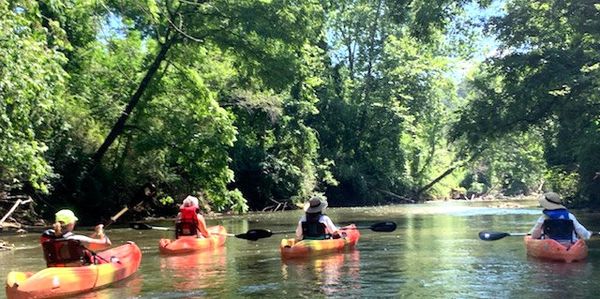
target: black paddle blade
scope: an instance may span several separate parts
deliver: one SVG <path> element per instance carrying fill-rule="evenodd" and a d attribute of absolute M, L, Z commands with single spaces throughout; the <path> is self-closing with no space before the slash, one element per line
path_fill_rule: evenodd
<path fill-rule="evenodd" d="M 493 232 L 483 231 L 479 233 L 479 237 L 481 240 L 488 241 L 492 241 L 501 239 L 505 237 L 510 236 L 510 234 L 505 232 Z"/>
<path fill-rule="evenodd" d="M 151 230 L 152 228 L 153 227 L 149 225 L 144 223 L 130 223 L 130 228 L 138 230 Z"/>
<path fill-rule="evenodd" d="M 253 241 L 257 241 L 259 239 L 271 237 L 273 235 L 272 231 L 268 230 L 260 229 L 252 229 L 243 234 L 236 234 L 235 237 L 239 238 Z"/>
<path fill-rule="evenodd" d="M 396 223 L 392 222 L 379 222 L 381 223 L 376 223 L 370 226 L 369 228 L 374 231 L 379 232 L 391 232 L 395 231 L 397 226 Z"/>

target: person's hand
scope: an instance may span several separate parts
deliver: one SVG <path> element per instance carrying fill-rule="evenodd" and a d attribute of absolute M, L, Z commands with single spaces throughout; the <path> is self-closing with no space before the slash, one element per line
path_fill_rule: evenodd
<path fill-rule="evenodd" d="M 104 225 L 102 224 L 100 224 L 95 227 L 95 235 L 99 238 L 101 239 L 105 237 L 105 235 L 103 229 Z"/>

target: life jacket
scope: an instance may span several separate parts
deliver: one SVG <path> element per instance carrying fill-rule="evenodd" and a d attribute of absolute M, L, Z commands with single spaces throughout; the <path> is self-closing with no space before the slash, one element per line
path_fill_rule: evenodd
<path fill-rule="evenodd" d="M 550 238 L 559 241 L 573 241 L 574 223 L 569 217 L 569 212 L 565 209 L 558 209 L 554 210 L 544 210 L 543 212 L 549 219 L 544 220 L 543 227 L 543 233 L 544 237 Z"/>
<path fill-rule="evenodd" d="M 69 232 L 59 237 L 57 237 L 54 230 L 50 229 L 45 231 L 44 231 L 40 238 L 40 242 L 42 246 L 44 257 L 48 267 L 60 267 L 83 266 L 93 264 L 94 259 L 92 253 L 83 246 L 80 241 L 76 240 L 66 239 L 73 233 Z"/>
<path fill-rule="evenodd" d="M 312 240 L 321 240 L 326 239 L 330 237 L 326 232 L 326 227 L 324 223 L 318 222 L 322 215 L 321 214 L 317 215 L 313 215 L 306 213 L 306 221 L 302 222 L 303 239 Z"/>
<path fill-rule="evenodd" d="M 197 208 L 192 206 L 193 207 L 186 207 L 180 208 L 180 217 L 176 224 L 176 231 L 175 229 L 176 238 L 179 238 L 181 236 L 197 236 L 199 230 L 198 227 Z"/>

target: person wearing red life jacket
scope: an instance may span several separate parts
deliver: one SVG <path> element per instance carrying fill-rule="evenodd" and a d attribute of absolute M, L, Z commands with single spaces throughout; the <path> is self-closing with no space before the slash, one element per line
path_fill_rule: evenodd
<path fill-rule="evenodd" d="M 187 196 L 180 207 L 180 211 L 177 216 L 176 223 L 176 238 L 183 236 L 209 237 L 210 233 L 207 229 L 206 223 L 204 217 L 199 213 L 199 209 L 198 198 L 191 196 Z"/>
<path fill-rule="evenodd" d="M 40 238 L 45 260 L 48 267 L 64 267 L 83 266 L 93 264 L 99 264 L 107 262 L 96 258 L 92 250 L 99 250 L 107 248 L 112 244 L 110 240 L 104 233 L 102 224 L 96 226 L 94 234 L 90 237 L 74 234 L 73 232 L 75 224 L 78 219 L 71 210 L 64 209 L 59 211 L 55 215 L 55 222 L 52 229 L 45 230 Z"/>

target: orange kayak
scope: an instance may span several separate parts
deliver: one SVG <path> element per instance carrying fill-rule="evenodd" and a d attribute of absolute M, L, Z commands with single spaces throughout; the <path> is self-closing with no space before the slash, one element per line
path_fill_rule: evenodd
<path fill-rule="evenodd" d="M 7 298 L 11 299 L 16 298 L 48 298 L 68 296 L 76 294 L 91 291 L 103 287 L 114 282 L 122 280 L 134 274 L 138 269 L 141 261 L 142 253 L 136 244 L 132 242 L 128 242 L 127 244 L 98 253 L 98 256 L 106 260 L 111 260 L 111 256 L 115 262 L 95 265 L 76 267 L 50 267 L 35 273 L 27 272 L 9 272 L 5 286 Z"/>
<path fill-rule="evenodd" d="M 185 236 L 175 240 L 165 239 L 160 239 L 159 244 L 159 253 L 172 255 L 175 254 L 183 254 L 208 250 L 224 246 L 227 236 L 227 232 L 224 227 L 219 225 L 220 226 L 214 226 L 207 228 L 211 235 L 209 238 L 199 238 L 192 236 Z"/>
<path fill-rule="evenodd" d="M 298 242 L 294 239 L 282 239 L 280 246 L 281 254 L 282 258 L 298 258 L 325 253 L 335 252 L 339 252 L 355 246 L 359 239 L 360 233 L 354 224 L 341 228 L 340 230 L 345 236 L 337 239 L 315 240 L 303 240 Z"/>
<path fill-rule="evenodd" d="M 551 239 L 532 239 L 531 236 L 526 236 L 524 239 L 527 252 L 529 256 L 545 259 L 570 263 L 571 262 L 584 260 L 588 254 L 588 249 L 585 241 L 580 239 L 568 248 L 556 241 Z"/>

